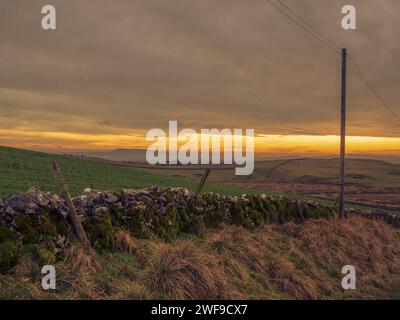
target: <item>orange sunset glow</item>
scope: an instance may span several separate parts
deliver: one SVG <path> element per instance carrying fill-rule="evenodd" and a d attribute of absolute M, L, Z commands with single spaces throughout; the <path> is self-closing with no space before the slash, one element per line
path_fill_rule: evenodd
<path fill-rule="evenodd" d="M 60 148 L 55 145 L 58 143 L 62 144 L 62 150 L 110 150 L 119 148 L 132 149 L 143 149 L 148 147 L 151 143 L 145 142 L 145 132 L 137 132 L 133 134 L 123 134 L 119 135 L 109 134 L 99 134 L 95 135 L 78 133 L 44 132 L 31 132 L 11 130 L 0 130 L 4 137 L 7 136 L 15 141 L 20 141 L 8 146 L 31 149 L 52 151 L 57 152 Z M 322 136 L 310 135 L 276 135 L 260 134 L 255 136 L 254 140 L 256 153 L 267 153 L 273 155 L 336 155 L 339 151 L 339 147 L 340 137 L 336 135 L 326 135 Z M 347 136 L 347 153 L 354 153 L 379 154 L 386 155 L 400 155 L 400 138 L 386 137 Z"/>

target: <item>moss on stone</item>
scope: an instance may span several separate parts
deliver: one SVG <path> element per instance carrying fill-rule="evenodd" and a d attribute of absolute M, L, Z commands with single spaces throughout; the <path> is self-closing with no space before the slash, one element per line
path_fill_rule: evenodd
<path fill-rule="evenodd" d="M 263 220 L 263 214 L 256 210 L 250 210 L 249 213 L 249 215 L 251 219 L 255 226 L 260 226 L 262 224 Z"/>
<path fill-rule="evenodd" d="M 220 226 L 224 219 L 225 215 L 225 209 L 224 207 L 220 207 L 222 208 L 215 209 L 208 212 L 205 218 L 205 223 L 206 227 L 211 228 L 217 228 Z"/>
<path fill-rule="evenodd" d="M 39 216 L 36 216 L 28 214 L 22 214 L 18 216 L 17 221 L 18 228 L 22 235 L 22 239 L 23 243 L 28 244 L 35 244 L 40 241 L 47 240 L 54 240 L 58 234 L 63 235 L 67 235 L 68 229 L 67 224 L 63 221 L 59 220 L 53 215 L 49 213 L 45 213 Z"/>
<path fill-rule="evenodd" d="M 86 218 L 84 225 L 84 227 L 92 244 L 94 248 L 102 250 L 112 250 L 114 243 L 114 231 L 109 213 L 102 214 L 98 213 Z"/>
<path fill-rule="evenodd" d="M 19 248 L 15 243 L 10 240 L 7 240 L 0 244 L 0 272 L 5 273 L 3 272 L 7 272 L 13 267 L 17 264 L 20 256 L 20 252 Z"/>
<path fill-rule="evenodd" d="M 0 243 L 2 243 L 8 240 L 16 240 L 16 234 L 13 232 L 8 228 L 4 226 L 0 226 Z"/>
<path fill-rule="evenodd" d="M 158 233 L 159 237 L 165 241 L 169 241 L 170 239 L 170 237 L 166 230 L 163 226 L 160 226 L 158 229 Z"/>
<path fill-rule="evenodd" d="M 51 223 L 53 227 L 47 231 L 51 231 L 52 234 L 56 233 L 63 236 L 67 236 L 69 231 L 69 226 L 66 220 L 61 217 L 56 213 L 50 213 L 49 215 L 49 219 L 47 223 Z M 54 230 L 53 228 L 54 226 Z"/>
<path fill-rule="evenodd" d="M 37 262 L 41 265 L 55 264 L 56 260 L 56 252 L 55 248 L 53 244 L 48 244 L 50 245 L 35 245 L 34 248 L 34 257 Z"/>
<path fill-rule="evenodd" d="M 48 214 L 41 216 L 41 221 L 37 223 L 36 227 L 38 228 L 39 232 L 42 236 L 45 235 L 50 237 L 54 237 L 57 236 L 57 230 L 56 225 L 50 217 L 49 214 Z"/>
<path fill-rule="evenodd" d="M 142 229 L 141 220 L 142 222 L 141 216 L 139 213 L 131 212 L 129 212 L 126 221 L 126 228 L 127 226 L 129 232 L 136 237 L 141 238 L 145 237 L 145 235 Z"/>
<path fill-rule="evenodd" d="M 24 243 L 36 243 L 38 240 L 40 236 L 39 230 L 35 226 L 34 219 L 31 215 L 25 214 L 21 214 L 17 219 L 17 223 L 20 231 L 23 237 L 22 239 Z"/>
<path fill-rule="evenodd" d="M 241 204 L 238 202 L 236 202 L 233 209 L 233 220 L 232 222 L 237 225 L 244 225 L 245 221 L 245 218 L 244 211 Z"/>
<path fill-rule="evenodd" d="M 118 206 L 114 205 L 110 205 L 109 208 L 110 215 L 112 219 L 112 222 L 113 226 L 118 226 L 116 227 L 123 225 L 123 215 L 120 208 Z"/>
<path fill-rule="evenodd" d="M 190 212 L 188 211 L 191 210 L 187 207 L 186 207 L 182 210 L 181 214 L 180 225 L 180 229 L 184 232 L 190 232 L 191 228 L 191 220 L 189 216 Z"/>
<path fill-rule="evenodd" d="M 167 211 L 167 214 L 172 224 L 172 232 L 175 236 L 179 234 L 181 230 L 180 220 L 179 217 L 176 207 L 169 207 Z"/>

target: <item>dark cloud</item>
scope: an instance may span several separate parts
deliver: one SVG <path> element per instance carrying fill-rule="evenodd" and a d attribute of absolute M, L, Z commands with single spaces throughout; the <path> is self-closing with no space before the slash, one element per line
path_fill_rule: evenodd
<path fill-rule="evenodd" d="M 35 130 L 87 133 L 114 133 L 168 126 L 168 120 L 178 120 L 186 126 L 197 128 L 218 127 L 254 127 L 257 133 L 290 134 L 337 134 L 339 111 L 339 58 L 276 11 L 263 0 L 248 1 L 238 0 L 167 0 L 121 0 L 112 2 L 107 0 L 65 1 L 14 0 L 2 3 L 0 13 L 0 98 L 0 125 L 4 128 L 27 126 Z M 346 46 L 368 77 L 395 110 L 400 113 L 399 79 L 400 57 L 400 32 L 398 15 L 400 4 L 397 0 L 352 0 L 358 11 L 358 31 L 343 31 L 340 25 L 341 9 L 346 1 L 286 0 L 287 4 L 306 17 L 340 46 Z M 349 82 L 349 132 L 354 135 L 398 136 L 400 130 L 398 124 L 350 71 Z M 40 26 L 42 6 L 49 3 L 57 7 L 57 31 L 43 32 Z"/>

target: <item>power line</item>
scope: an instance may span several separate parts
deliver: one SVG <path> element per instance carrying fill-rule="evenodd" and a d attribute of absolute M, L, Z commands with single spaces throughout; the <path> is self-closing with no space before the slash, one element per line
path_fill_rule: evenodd
<path fill-rule="evenodd" d="M 358 66 L 352 58 L 348 58 L 351 65 L 356 72 L 356 74 L 364 84 L 372 93 L 381 103 L 393 116 L 396 120 L 400 122 L 400 118 L 386 102 L 376 89 L 372 86 L 368 80 L 365 75 Z"/>
<path fill-rule="evenodd" d="M 280 0 L 276 0 L 278 3 L 289 11 L 295 16 L 299 19 L 311 29 L 315 32 L 322 38 L 326 41 L 340 54 L 341 48 L 338 46 L 333 42 L 324 34 L 321 32 L 309 22 L 299 14 L 292 9 L 282 1 Z"/>
<path fill-rule="evenodd" d="M 324 41 L 318 34 L 319 33 L 311 32 L 312 28 L 308 27 L 308 28 L 302 24 L 286 11 L 277 5 L 277 4 L 270 0 L 264 0 L 267 2 L 271 5 L 282 14 L 286 16 L 288 18 L 298 26 L 311 35 L 319 41 L 328 48 L 337 54 L 340 54 L 340 51 L 329 43 L 329 42 Z"/>
<path fill-rule="evenodd" d="M 267 2 L 297 25 L 310 34 L 319 41 L 325 46 L 340 56 L 340 48 L 324 34 L 320 31 L 303 17 L 292 9 L 286 4 L 281 0 L 276 0 L 276 3 L 271 0 L 264 0 Z M 350 55 L 348 58 L 352 68 L 356 71 L 356 74 L 367 88 L 378 100 L 392 115 L 396 120 L 400 122 L 400 118 L 393 110 L 375 88 L 371 84 L 365 75 L 361 70 L 359 66 L 354 61 Z M 278 2 L 280 6 L 277 4 Z"/>

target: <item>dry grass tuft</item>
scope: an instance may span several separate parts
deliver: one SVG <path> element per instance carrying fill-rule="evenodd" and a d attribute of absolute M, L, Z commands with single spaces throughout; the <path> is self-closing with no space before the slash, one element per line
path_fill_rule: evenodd
<path fill-rule="evenodd" d="M 149 289 L 156 292 L 162 297 L 176 299 L 216 299 L 220 297 L 223 286 L 223 272 L 221 268 L 215 265 L 214 258 L 203 253 L 200 248 L 196 246 L 190 241 L 177 241 L 173 245 L 165 244 L 160 244 L 154 254 L 150 259 L 144 273 L 144 282 Z"/>
<path fill-rule="evenodd" d="M 134 254 L 137 250 L 137 246 L 134 240 L 133 240 L 128 232 L 124 230 L 119 230 L 114 236 L 114 251 L 122 252 L 126 252 L 130 254 Z"/>
<path fill-rule="evenodd" d="M 78 246 L 72 246 L 69 250 L 66 255 L 66 259 L 65 259 L 72 268 L 73 270 L 80 269 L 95 272 L 98 267 L 99 269 L 100 265 L 95 256 L 86 253 L 85 251 L 82 247 Z"/>
<path fill-rule="evenodd" d="M 117 285 L 117 291 L 118 293 L 112 297 L 113 299 L 120 300 L 148 300 L 153 298 L 152 294 L 151 294 L 143 284 L 132 282 L 124 282 L 119 285 Z"/>
<path fill-rule="evenodd" d="M 100 262 L 93 256 L 86 253 L 80 246 L 77 247 L 71 247 L 67 255 L 64 263 L 56 265 L 57 275 L 57 286 L 65 292 L 66 291 L 70 293 L 72 299 L 105 299 L 104 289 L 95 282 L 94 276 L 101 268 Z"/>

